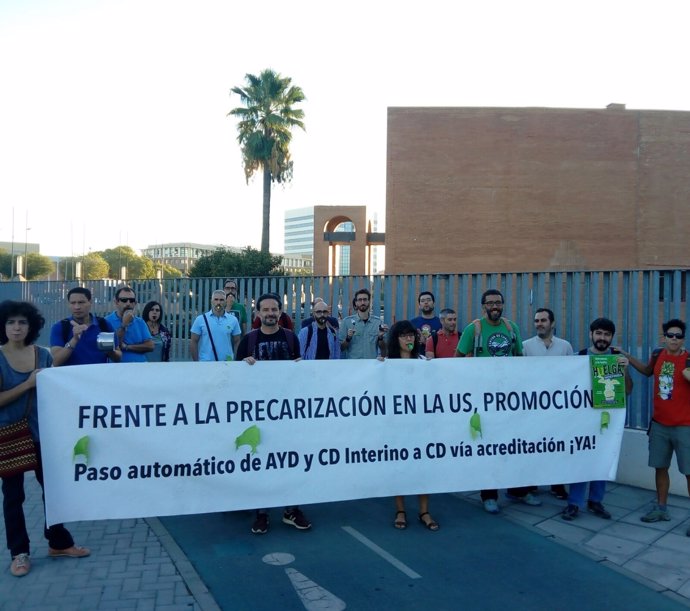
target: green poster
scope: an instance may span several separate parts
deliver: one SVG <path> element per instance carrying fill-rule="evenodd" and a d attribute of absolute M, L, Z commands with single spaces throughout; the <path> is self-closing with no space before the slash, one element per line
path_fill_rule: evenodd
<path fill-rule="evenodd" d="M 625 367 L 618 362 L 618 355 L 590 355 L 590 363 L 592 376 L 593 408 L 625 408 Z"/>

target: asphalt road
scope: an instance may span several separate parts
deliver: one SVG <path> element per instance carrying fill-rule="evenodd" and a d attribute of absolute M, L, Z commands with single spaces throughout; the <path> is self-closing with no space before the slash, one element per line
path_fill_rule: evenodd
<path fill-rule="evenodd" d="M 315 525 L 308 531 L 299 531 L 281 523 L 282 509 L 271 510 L 271 530 L 263 537 L 249 533 L 254 514 L 247 511 L 161 518 L 162 523 L 180 545 L 222 609 L 243 611 L 373 609 L 456 611 L 464 608 L 482 611 L 585 610 L 686 610 L 685 606 L 592 559 L 520 525 L 485 513 L 479 507 L 450 494 L 432 496 L 431 512 L 441 525 L 439 532 L 428 532 L 416 519 L 416 498 L 407 498 L 409 528 L 401 532 L 393 528 L 394 508 L 392 499 L 385 498 L 314 505 L 302 508 Z"/>

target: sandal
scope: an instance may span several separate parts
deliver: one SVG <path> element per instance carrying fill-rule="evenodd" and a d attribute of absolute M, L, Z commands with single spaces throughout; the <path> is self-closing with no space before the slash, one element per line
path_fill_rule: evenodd
<path fill-rule="evenodd" d="M 395 516 L 394 527 L 397 529 L 402 530 L 407 528 L 406 516 L 406 512 L 402 510 L 396 512 Z M 397 517 L 402 514 L 402 518 Z"/>
<path fill-rule="evenodd" d="M 425 527 L 431 531 L 437 531 L 441 526 L 433 520 L 428 511 L 423 513 L 419 514 L 419 520 Z M 424 519 L 425 515 L 429 517 L 428 521 Z"/>

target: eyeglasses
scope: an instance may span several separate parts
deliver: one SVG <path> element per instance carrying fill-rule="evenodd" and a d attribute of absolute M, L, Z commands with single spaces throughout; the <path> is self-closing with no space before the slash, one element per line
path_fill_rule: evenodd
<path fill-rule="evenodd" d="M 684 339 L 684 334 L 682 333 L 673 333 L 667 332 L 664 334 L 666 338 L 673 339 Z"/>
<path fill-rule="evenodd" d="M 314 310 L 313 313 L 318 315 L 321 314 L 328 314 L 328 310 Z"/>
<path fill-rule="evenodd" d="M 120 303 L 136 303 L 136 298 L 120 298 L 118 299 Z"/>
<path fill-rule="evenodd" d="M 403 333 L 405 334 L 400 334 L 399 337 L 403 339 L 413 339 L 417 336 L 416 335 L 415 333 Z"/>
<path fill-rule="evenodd" d="M 503 301 L 486 301 L 485 300 L 484 305 L 491 307 L 497 306 L 501 306 L 503 305 Z"/>

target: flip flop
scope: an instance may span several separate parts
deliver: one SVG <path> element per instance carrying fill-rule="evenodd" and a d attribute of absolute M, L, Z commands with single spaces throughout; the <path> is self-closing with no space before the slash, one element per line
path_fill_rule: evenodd
<path fill-rule="evenodd" d="M 405 511 L 400 510 L 396 512 L 395 516 L 394 527 L 397 529 L 402 530 L 407 528 L 406 515 Z M 401 519 L 397 517 L 402 514 L 403 518 Z"/>
<path fill-rule="evenodd" d="M 440 525 L 432 519 L 428 511 L 423 513 L 419 514 L 419 520 L 428 530 L 433 531 L 437 531 L 440 527 Z M 430 520 L 428 522 L 424 520 L 424 516 L 429 516 Z"/>

